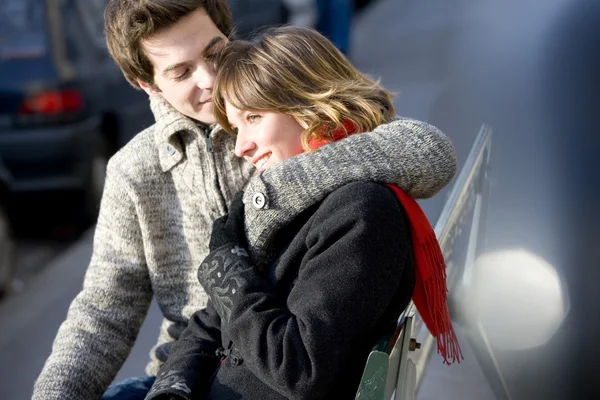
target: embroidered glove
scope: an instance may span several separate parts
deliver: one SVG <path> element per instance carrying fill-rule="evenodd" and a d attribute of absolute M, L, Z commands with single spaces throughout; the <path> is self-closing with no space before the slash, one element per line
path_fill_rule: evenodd
<path fill-rule="evenodd" d="M 145 400 L 191 400 L 197 397 L 198 393 L 192 393 L 192 391 L 186 382 L 194 382 L 193 375 L 200 375 L 204 371 L 200 368 L 196 369 L 197 363 L 189 365 L 187 369 L 183 369 L 179 371 L 172 370 L 170 371 L 159 371 L 157 378 L 155 382 L 145 398 Z M 214 361 L 211 367 L 214 371 L 219 361 L 218 358 L 214 357 Z"/>
<path fill-rule="evenodd" d="M 209 245 L 210 253 L 201 264 L 198 271 L 198 277 L 199 281 L 211 299 L 218 314 L 225 323 L 229 321 L 232 307 L 235 302 L 235 297 L 242 293 L 241 287 L 247 284 L 247 278 L 240 273 L 244 271 L 252 272 L 249 255 L 245 249 L 246 241 L 244 226 L 244 215 L 243 192 L 239 191 L 234 196 L 228 214 L 214 221 Z"/>
<path fill-rule="evenodd" d="M 246 249 L 247 243 L 244 226 L 244 213 L 243 192 L 239 191 L 234 196 L 229 209 L 229 213 L 217 219 L 213 224 L 211 236 L 209 244 L 209 248 L 211 252 L 227 244 L 235 244 Z"/>
<path fill-rule="evenodd" d="M 222 322 L 229 323 L 231 316 L 232 308 L 238 304 L 239 296 L 243 294 L 248 287 L 252 286 L 253 278 L 258 276 L 251 265 L 249 255 L 245 249 L 236 244 L 230 243 L 222 246 L 211 252 L 202 263 L 198 271 L 198 278 L 200 283 L 212 301 L 217 312 L 221 318 Z"/>
<path fill-rule="evenodd" d="M 221 323 L 218 314 L 209 301 L 205 308 L 197 311 L 189 318 L 189 323 L 176 342 L 173 342 L 168 359 L 161 367 L 153 384 L 145 399 L 150 400 L 167 400 L 171 398 L 181 400 L 192 400 L 206 398 L 212 379 L 222 357 L 216 353 L 221 347 L 221 339 L 219 329 Z"/>

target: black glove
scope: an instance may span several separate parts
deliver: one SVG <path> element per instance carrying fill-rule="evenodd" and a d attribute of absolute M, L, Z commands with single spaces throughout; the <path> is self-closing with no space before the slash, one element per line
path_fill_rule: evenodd
<path fill-rule="evenodd" d="M 224 322 L 228 322 L 235 299 L 242 291 L 241 286 L 245 285 L 246 279 L 239 276 L 239 273 L 248 269 L 252 270 L 249 255 L 245 248 L 247 244 L 244 226 L 244 215 L 243 192 L 239 191 L 234 196 L 228 214 L 214 221 L 209 247 L 210 252 L 201 264 L 198 270 L 198 280 L 211 299 L 218 314 Z"/>
<path fill-rule="evenodd" d="M 181 321 L 177 321 L 170 325 L 167 329 L 168 334 L 174 339 L 174 341 L 170 341 L 158 346 L 155 351 L 155 355 L 158 360 L 165 363 L 170 352 L 171 347 L 175 341 L 179 339 L 183 330 L 187 327 L 187 323 Z"/>
<path fill-rule="evenodd" d="M 245 233 L 244 220 L 244 214 L 243 191 L 239 191 L 234 196 L 229 209 L 229 213 L 219 218 L 214 221 L 209 246 L 211 252 L 227 244 L 235 244 L 243 248 L 247 247 L 247 241 Z"/>

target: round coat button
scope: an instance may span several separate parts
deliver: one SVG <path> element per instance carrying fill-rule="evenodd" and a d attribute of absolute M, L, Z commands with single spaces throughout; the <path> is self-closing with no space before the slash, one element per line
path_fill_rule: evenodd
<path fill-rule="evenodd" d="M 230 359 L 233 366 L 238 366 L 242 363 L 242 359 L 241 358 L 236 356 L 232 356 Z"/>
<path fill-rule="evenodd" d="M 255 193 L 252 198 L 252 202 L 253 206 L 257 209 L 261 209 L 265 207 L 266 203 L 266 198 L 264 194 L 260 193 Z"/>
<path fill-rule="evenodd" d="M 176 149 L 172 146 L 170 144 L 166 144 L 165 149 L 166 153 L 172 156 L 173 155 L 176 153 Z"/>

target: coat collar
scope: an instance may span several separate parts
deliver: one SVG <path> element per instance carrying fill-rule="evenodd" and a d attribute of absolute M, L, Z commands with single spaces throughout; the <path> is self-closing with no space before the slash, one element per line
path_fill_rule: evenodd
<path fill-rule="evenodd" d="M 179 139 L 179 133 L 185 131 L 198 135 L 205 136 L 206 129 L 212 130 L 212 127 L 197 122 L 182 114 L 160 96 L 150 96 L 150 106 L 156 120 L 154 137 L 159 151 L 159 159 L 163 172 L 167 172 L 181 161 L 185 155 L 185 149 L 182 143 Z"/>

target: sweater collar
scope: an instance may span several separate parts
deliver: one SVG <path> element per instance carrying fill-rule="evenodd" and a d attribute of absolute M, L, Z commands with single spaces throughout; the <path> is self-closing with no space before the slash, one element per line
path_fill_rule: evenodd
<path fill-rule="evenodd" d="M 209 126 L 193 120 L 179 112 L 170 104 L 160 96 L 150 96 L 150 106 L 155 118 L 155 141 L 159 150 L 159 159 L 163 172 L 167 172 L 181 161 L 185 155 L 185 149 L 182 142 L 179 138 L 180 133 L 186 131 L 205 137 L 210 134 L 215 126 Z"/>

